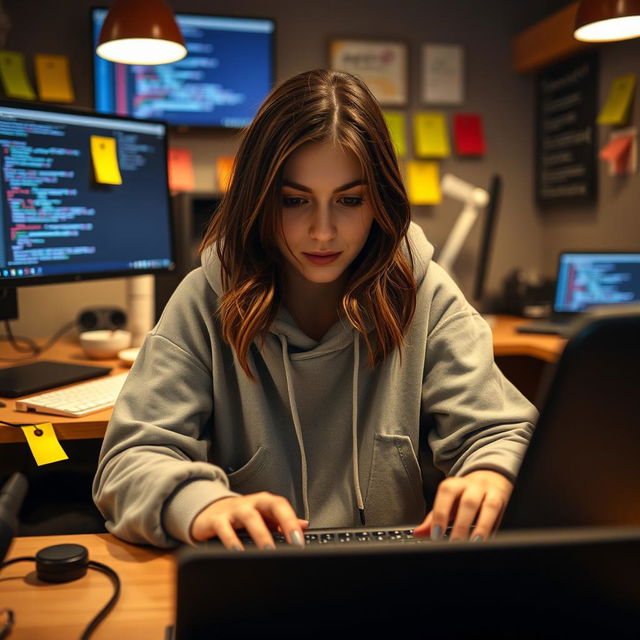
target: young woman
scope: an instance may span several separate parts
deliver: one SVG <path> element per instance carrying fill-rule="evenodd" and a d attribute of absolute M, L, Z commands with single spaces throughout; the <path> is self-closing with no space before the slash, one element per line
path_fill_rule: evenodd
<path fill-rule="evenodd" d="M 451 538 L 466 539 L 475 521 L 473 540 L 483 540 L 497 528 L 536 418 L 536 411 L 502 375 L 493 362 L 491 330 L 432 257 L 433 249 L 418 226 L 410 222 L 410 208 L 383 115 L 368 88 L 355 76 L 317 69 L 295 76 L 271 92 L 242 139 L 230 188 L 209 227 L 202 245 L 202 265 L 183 280 L 142 348 L 118 400 L 106 434 L 94 486 L 94 497 L 112 533 L 130 541 L 165 546 L 217 537 L 229 548 L 242 548 L 237 532 L 244 528 L 261 548 L 273 545 L 272 530 L 280 529 L 290 543 L 301 544 L 304 527 L 377 526 L 419 523 L 415 533 L 438 539 L 452 522 Z"/>

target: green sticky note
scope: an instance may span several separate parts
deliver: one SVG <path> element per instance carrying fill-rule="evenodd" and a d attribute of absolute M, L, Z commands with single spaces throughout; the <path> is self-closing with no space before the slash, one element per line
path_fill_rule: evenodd
<path fill-rule="evenodd" d="M 7 97 L 32 100 L 35 100 L 36 95 L 27 76 L 24 56 L 21 52 L 4 51 L 0 51 L 0 77 Z"/>
<path fill-rule="evenodd" d="M 394 146 L 398 157 L 402 158 L 406 157 L 407 151 L 406 122 L 405 114 L 401 112 L 389 111 L 384 111 L 383 114 Z"/>
<path fill-rule="evenodd" d="M 636 75 L 632 73 L 616 78 L 613 82 L 606 102 L 597 119 L 597 124 L 616 125 L 623 125 L 627 123 L 630 115 L 636 83 Z"/>

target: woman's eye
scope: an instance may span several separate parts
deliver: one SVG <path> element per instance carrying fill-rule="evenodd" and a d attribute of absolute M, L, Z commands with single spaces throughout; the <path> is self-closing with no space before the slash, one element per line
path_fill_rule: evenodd
<path fill-rule="evenodd" d="M 304 198 L 296 196 L 283 196 L 283 206 L 289 208 L 296 207 L 300 206 L 306 202 Z"/>
<path fill-rule="evenodd" d="M 364 202 L 363 197 L 359 196 L 344 196 L 339 199 L 339 202 L 345 206 L 350 207 L 356 207 L 361 206 Z"/>

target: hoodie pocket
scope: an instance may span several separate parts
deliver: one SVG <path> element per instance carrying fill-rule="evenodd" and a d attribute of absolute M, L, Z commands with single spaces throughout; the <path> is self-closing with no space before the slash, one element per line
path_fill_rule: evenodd
<path fill-rule="evenodd" d="M 235 471 L 227 474 L 231 490 L 243 494 L 254 493 L 265 490 L 265 486 L 264 477 L 260 477 L 260 472 L 264 470 L 269 460 L 270 455 L 268 450 L 261 446 L 245 464 Z"/>
<path fill-rule="evenodd" d="M 422 521 L 426 514 L 426 505 L 422 490 L 422 482 L 419 464 L 409 436 L 403 435 L 391 435 L 377 433 L 374 437 L 372 464 L 365 502 L 366 521 L 368 526 L 412 524 Z"/>

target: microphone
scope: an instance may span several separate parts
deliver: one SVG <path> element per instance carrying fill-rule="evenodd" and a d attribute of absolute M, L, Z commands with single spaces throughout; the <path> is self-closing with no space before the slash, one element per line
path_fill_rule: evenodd
<path fill-rule="evenodd" d="M 20 473 L 16 472 L 9 477 L 2 489 L 0 493 L 0 562 L 3 561 L 18 527 L 17 515 L 20 509 L 26 493 L 28 484 L 26 478 Z"/>

